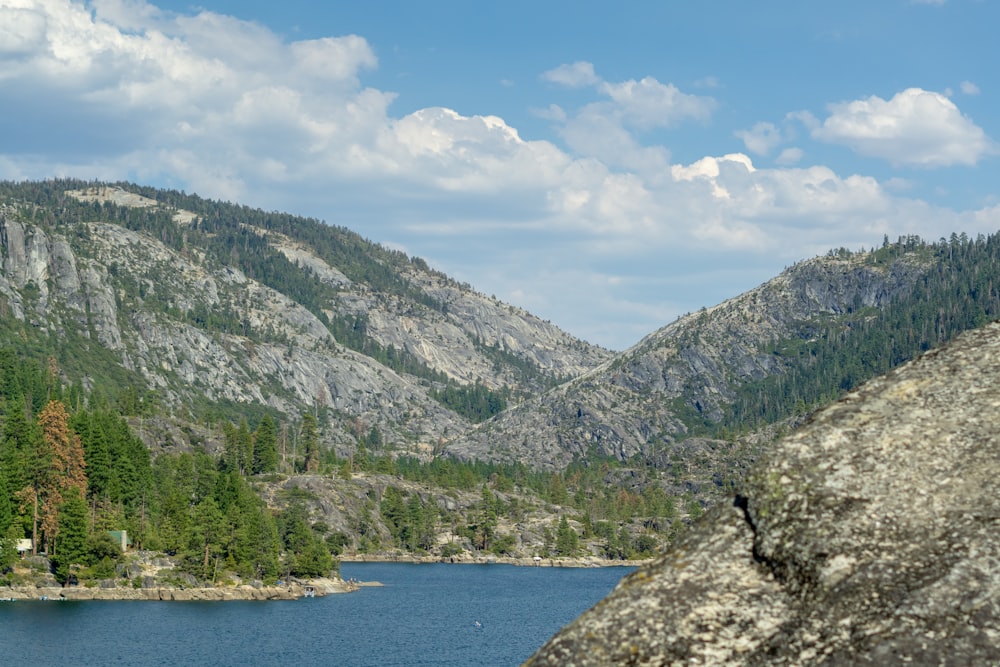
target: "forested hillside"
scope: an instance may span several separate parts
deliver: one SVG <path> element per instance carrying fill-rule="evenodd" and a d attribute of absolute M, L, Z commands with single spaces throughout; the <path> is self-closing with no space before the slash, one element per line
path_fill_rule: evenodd
<path fill-rule="evenodd" d="M 549 392 L 514 407 L 452 442 L 448 450 L 461 457 L 497 460 L 531 460 L 550 469 L 559 469 L 576 459 L 597 455 L 654 467 L 670 488 L 702 492 L 739 476 L 778 428 L 794 425 L 814 409 L 832 401 L 860 383 L 1000 315 L 1000 235 L 972 239 L 958 234 L 932 243 L 910 236 L 862 253 L 841 249 L 794 265 L 774 279 L 736 298 L 678 319 L 609 362 Z"/>
<path fill-rule="evenodd" d="M 469 551 L 497 556 L 534 555 L 569 557 L 593 554 L 612 559 L 650 557 L 678 527 L 685 510 L 653 485 L 639 493 L 605 487 L 604 475 L 617 466 L 575 468 L 566 475 L 534 472 L 525 466 L 504 466 L 437 459 L 431 463 L 371 453 L 364 445 L 347 460 L 319 448 L 315 418 L 308 413 L 301 421 L 296 452 L 279 445 L 278 425 L 266 414 L 252 430 L 246 421 L 221 424 L 222 448 L 214 455 L 202 447 L 153 457 L 116 408 L 60 382 L 61 372 L 53 358 L 43 367 L 22 360 L 9 349 L 0 351 L 0 551 L 0 583 L 20 583 L 8 570 L 16 561 L 15 543 L 28 536 L 35 551 L 49 555 L 57 579 L 117 579 L 122 552 L 108 532 L 126 530 L 133 548 L 164 552 L 176 558 L 178 575 L 192 575 L 201 583 L 217 583 L 232 575 L 271 583 L 279 577 L 326 576 L 337 567 L 334 557 L 344 553 L 433 552 L 452 557 Z M 317 508 L 334 498 L 349 506 L 346 521 L 329 523 Z M 319 481 L 338 487 L 323 498 L 314 491 Z M 530 525 L 532 530 L 516 531 L 514 523 Z M 377 447 L 370 434 L 361 440 Z M 648 522 L 653 515 L 666 524 Z"/>
<path fill-rule="evenodd" d="M 7 568 L 16 561 L 15 542 L 27 536 L 34 550 L 48 554 L 60 583 L 70 577 L 113 578 L 122 552 L 107 532 L 126 530 L 136 548 L 158 550 L 180 555 L 185 569 L 209 581 L 223 568 L 252 579 L 273 580 L 280 574 L 305 576 L 328 574 L 335 566 L 328 545 L 310 524 L 302 503 L 292 503 L 281 512 L 271 513 L 246 480 L 242 452 L 233 451 L 218 461 L 203 451 L 161 456 L 152 461 L 148 450 L 114 409 L 99 402 L 70 412 L 66 406 L 88 403 L 78 390 L 64 390 L 54 358 L 44 369 L 18 359 L 10 350 L 0 350 L 0 410 L 3 414 L 0 448 L 0 533 L 3 537 L 0 567 Z M 267 434 L 267 417 L 254 433 L 252 461 L 273 469 L 277 467 L 273 433 Z M 235 428 L 226 437 L 236 451 L 242 434 Z"/>
<path fill-rule="evenodd" d="M 48 181 L 40 183 L 0 183 L 0 235 L 5 271 L 0 277 L 0 335 L 34 359 L 59 358 L 67 374 L 112 399 L 131 386 L 140 402 L 158 402 L 163 410 L 195 419 L 258 417 L 264 412 L 292 417 L 317 408 L 323 442 L 344 452 L 356 446 L 357 421 L 383 432 L 389 440 L 416 452 L 493 415 L 510 403 L 557 384 L 611 357 L 608 352 L 578 340 L 527 313 L 478 294 L 432 270 L 422 261 L 367 241 L 355 233 L 314 220 L 124 184 L 112 186 L 71 181 Z"/>
<path fill-rule="evenodd" d="M 0 184 L 0 533 L 7 564 L 16 539 L 30 538 L 51 556 L 59 577 L 112 575 L 118 555 L 105 538 L 108 530 L 127 530 L 136 546 L 175 555 L 184 574 L 208 582 L 227 575 L 260 580 L 327 573 L 340 555 L 408 553 L 451 558 L 559 556 L 621 559 L 651 555 L 712 503 L 730 494 L 772 438 L 863 381 L 998 315 L 1000 238 L 957 235 L 931 243 L 910 236 L 865 252 L 836 251 L 794 265 L 771 281 L 726 302 L 680 318 L 618 356 L 588 344 L 521 310 L 475 292 L 413 258 L 367 241 L 354 232 L 315 220 L 126 184 L 50 181 Z"/>

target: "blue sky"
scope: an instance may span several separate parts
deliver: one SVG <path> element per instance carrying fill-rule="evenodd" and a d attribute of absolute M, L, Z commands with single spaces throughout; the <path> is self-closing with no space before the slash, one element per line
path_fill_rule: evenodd
<path fill-rule="evenodd" d="M 592 342 L 621 350 L 680 315 L 746 291 L 798 260 L 842 246 L 857 250 L 906 233 L 934 239 L 956 232 L 993 233 L 1000 227 L 1000 80 L 994 34 L 1000 11 L 990 0 L 845 0 L 838 3 L 724 0 L 697 2 L 354 2 L 258 1 L 0 0 L 0 179 L 65 176 L 136 181 L 328 220 L 416 256 L 480 290 L 521 306 Z"/>

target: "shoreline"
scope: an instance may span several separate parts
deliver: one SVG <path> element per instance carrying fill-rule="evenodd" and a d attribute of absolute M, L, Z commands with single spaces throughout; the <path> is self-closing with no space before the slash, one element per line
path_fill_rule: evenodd
<path fill-rule="evenodd" d="M 408 554 L 382 554 L 363 554 L 347 555 L 341 554 L 338 558 L 341 563 L 388 563 L 425 564 L 442 563 L 459 565 L 464 564 L 480 565 L 501 564 L 525 567 L 597 568 L 602 567 L 639 567 L 654 560 L 650 559 L 622 561 L 602 559 L 594 557 L 578 558 L 538 558 L 533 557 L 463 556 L 448 557 L 431 555 L 419 556 Z"/>
<path fill-rule="evenodd" d="M 164 586 L 141 588 L 123 586 L 107 587 L 82 585 L 65 587 L 38 585 L 0 586 L 0 603 L 22 601 L 195 601 L 260 601 L 291 600 L 354 592 L 362 588 L 383 586 L 380 582 L 322 578 L 308 581 L 298 581 L 272 586 L 242 584 L 225 586 L 195 587 Z M 572 568 L 641 567 L 652 560 L 615 561 L 595 558 L 531 558 L 480 556 L 448 557 L 382 553 L 347 556 L 341 555 L 338 560 L 345 563 L 373 563 L 487 565 L 497 564 L 524 567 Z"/>
<path fill-rule="evenodd" d="M 131 600 L 142 601 L 252 601 L 291 600 L 357 591 L 360 583 L 334 579 L 318 579 L 300 583 L 291 583 L 279 586 L 258 586 L 248 585 L 205 587 L 163 587 L 141 588 L 118 587 L 110 588 L 79 586 L 62 587 L 25 585 L 0 588 L 0 602 L 31 601 L 77 601 L 96 600 L 119 601 Z"/>

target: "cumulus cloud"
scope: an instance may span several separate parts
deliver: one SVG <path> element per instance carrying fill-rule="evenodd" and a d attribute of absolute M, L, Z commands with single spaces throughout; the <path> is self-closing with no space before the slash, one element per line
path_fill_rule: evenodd
<path fill-rule="evenodd" d="M 748 130 L 742 130 L 735 132 L 735 136 L 741 139 L 746 147 L 749 151 L 758 155 L 767 155 L 775 148 L 783 142 L 781 131 L 773 123 L 763 122 L 759 122 Z"/>
<path fill-rule="evenodd" d="M 804 151 L 798 147 L 790 147 L 782 150 L 775 160 L 776 164 L 783 166 L 788 166 L 796 164 L 801 161 L 804 155 Z"/>
<path fill-rule="evenodd" d="M 970 81 L 963 81 L 960 85 L 960 89 L 963 94 L 970 95 L 979 95 L 981 91 L 978 86 L 974 83 Z"/>
<path fill-rule="evenodd" d="M 581 61 L 570 64 L 564 64 L 543 73 L 540 77 L 545 81 L 572 88 L 580 88 L 595 85 L 601 81 L 596 74 L 592 63 Z"/>
<path fill-rule="evenodd" d="M 689 121 L 706 122 L 717 105 L 713 98 L 684 93 L 672 83 L 662 83 L 652 77 L 610 83 L 597 76 L 591 63 L 581 61 L 561 66 L 542 74 L 543 79 L 576 88 L 591 87 L 602 98 L 571 112 L 552 104 L 547 110 L 535 110 L 535 115 L 555 121 L 560 125 L 560 136 L 579 158 L 596 159 L 609 166 L 642 173 L 662 172 L 669 168 L 670 151 L 661 146 L 643 147 L 636 133 L 661 128 L 670 128 Z"/>
<path fill-rule="evenodd" d="M 831 115 L 812 131 L 812 136 L 821 141 L 846 145 L 861 154 L 886 160 L 896 165 L 927 167 L 940 167 L 956 165 L 974 165 L 985 156 L 995 152 L 995 146 L 982 129 L 961 113 L 957 106 L 946 96 L 918 88 L 909 88 L 886 100 L 876 96 L 830 105 Z"/>
<path fill-rule="evenodd" d="M 686 123 L 711 123 L 717 102 L 648 76 L 614 82 L 602 80 L 591 63 L 577 62 L 547 71 L 542 79 L 572 89 L 577 108 L 553 104 L 534 113 L 558 126 L 558 141 L 531 140 L 496 115 L 465 115 L 444 107 L 430 107 L 397 116 L 389 112 L 395 93 L 364 86 L 365 74 L 379 66 L 373 49 L 361 35 L 289 41 L 258 25 L 209 12 L 173 15 L 139 0 L 47 1 L 0 0 L 0 97 L 5 103 L 0 145 L 0 177 L 17 179 L 62 176 L 165 183 L 207 196 L 334 219 L 372 238 L 407 248 L 480 289 L 514 299 L 582 335 L 620 347 L 624 341 L 597 325 L 644 312 L 649 319 L 620 325 L 630 334 L 652 330 L 669 318 L 663 297 L 637 292 L 677 288 L 652 280 L 674 265 L 693 275 L 705 274 L 704 257 L 756 265 L 753 281 L 773 274 L 775 266 L 835 246 L 855 247 L 891 235 L 915 233 L 932 238 L 959 228 L 973 233 L 1000 226 L 998 210 L 956 215 L 898 195 L 900 190 L 861 175 L 841 175 L 826 167 L 761 168 L 746 154 L 736 152 L 675 163 L 661 139 Z M 972 164 L 990 151 L 992 144 L 947 98 L 917 90 L 886 101 L 875 98 L 834 106 L 825 121 L 805 112 L 789 115 L 781 128 L 764 122 L 738 134 L 750 154 L 766 156 L 793 139 L 792 121 L 817 137 L 904 164 Z M 792 146 L 779 153 L 775 165 L 799 164 L 804 152 Z M 575 290 L 581 294 L 578 305 L 565 297 Z M 719 296 L 732 296 L 729 282 Z"/>
<path fill-rule="evenodd" d="M 5 6 L 0 6 L 0 54 L 7 56 L 22 54 L 28 54 L 44 47 L 46 24 L 44 15 L 29 8 Z"/>
<path fill-rule="evenodd" d="M 638 81 L 632 80 L 619 83 L 603 82 L 600 86 L 600 91 L 609 97 L 616 107 L 616 111 L 622 120 L 640 129 L 648 129 L 656 127 L 668 127 L 685 120 L 707 120 L 716 106 L 715 101 L 711 98 L 685 94 L 672 84 L 663 84 L 652 77 L 646 77 Z"/>

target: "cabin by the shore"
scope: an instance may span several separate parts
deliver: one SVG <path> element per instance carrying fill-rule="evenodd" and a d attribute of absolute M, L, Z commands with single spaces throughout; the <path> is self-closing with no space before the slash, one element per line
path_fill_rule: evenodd
<path fill-rule="evenodd" d="M 128 537 L 127 530 L 121 530 L 119 531 L 108 531 L 108 533 L 115 542 L 120 548 L 123 553 L 127 551 L 132 544 Z"/>

